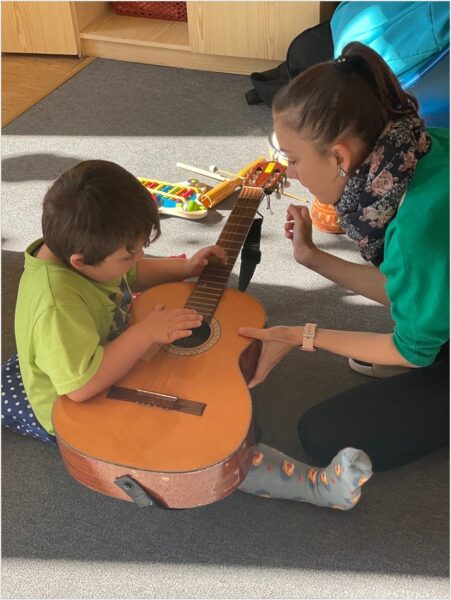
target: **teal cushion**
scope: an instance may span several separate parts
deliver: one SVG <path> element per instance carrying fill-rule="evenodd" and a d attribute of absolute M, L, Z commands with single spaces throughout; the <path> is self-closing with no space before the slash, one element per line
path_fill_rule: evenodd
<path fill-rule="evenodd" d="M 365 2 L 353 1 L 340 3 L 331 20 L 331 27 L 334 44 L 334 54 L 337 58 L 349 42 L 358 41 L 367 45 L 380 54 L 400 80 L 401 84 L 406 84 L 443 50 L 449 46 L 449 2 Z"/>

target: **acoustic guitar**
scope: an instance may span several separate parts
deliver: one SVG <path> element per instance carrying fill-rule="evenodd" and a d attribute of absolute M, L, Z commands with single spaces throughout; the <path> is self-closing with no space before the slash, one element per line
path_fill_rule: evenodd
<path fill-rule="evenodd" d="M 228 254 L 227 266 L 212 258 L 195 283 L 181 282 L 156 286 L 141 294 L 132 304 L 130 323 L 137 322 L 159 303 L 169 308 L 186 307 L 195 309 L 203 315 L 202 325 L 194 330 L 191 336 L 151 349 L 116 385 L 83 403 L 74 402 L 65 396 L 57 397 L 52 415 L 59 450 L 69 473 L 82 484 L 99 492 L 144 506 L 154 503 L 171 508 L 188 508 L 212 503 L 232 493 L 245 477 L 250 466 L 254 443 L 251 397 L 246 383 L 254 372 L 259 350 L 258 345 L 236 333 L 241 326 L 263 327 L 266 320 L 264 308 L 256 299 L 246 293 L 226 287 L 231 272 L 262 199 L 279 187 L 286 168 L 276 161 L 262 163 L 252 169 L 244 180 L 240 194 L 217 242 Z"/>

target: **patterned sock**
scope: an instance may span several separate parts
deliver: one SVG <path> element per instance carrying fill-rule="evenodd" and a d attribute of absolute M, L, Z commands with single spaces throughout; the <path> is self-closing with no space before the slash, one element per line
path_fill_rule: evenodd
<path fill-rule="evenodd" d="M 372 467 L 370 459 L 365 452 L 349 447 L 341 450 L 326 468 L 311 467 L 293 459 L 279 451 L 259 442 L 255 449 L 251 467 L 247 476 L 238 489 L 251 494 L 272 498 L 287 499 L 311 503 L 318 506 L 346 510 L 353 508 L 361 497 L 361 486 L 372 476 Z"/>

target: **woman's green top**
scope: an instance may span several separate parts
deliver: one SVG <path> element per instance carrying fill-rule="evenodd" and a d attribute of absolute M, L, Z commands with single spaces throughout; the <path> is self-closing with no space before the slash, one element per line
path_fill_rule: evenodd
<path fill-rule="evenodd" d="M 393 340 L 398 351 L 412 364 L 423 367 L 433 363 L 442 345 L 449 340 L 449 192 L 449 130 L 434 128 L 428 130 L 432 139 L 431 149 L 418 163 L 414 176 L 396 216 L 387 228 L 384 246 L 384 259 L 379 269 L 387 278 L 386 289 L 391 305 L 391 312 L 395 325 Z"/>

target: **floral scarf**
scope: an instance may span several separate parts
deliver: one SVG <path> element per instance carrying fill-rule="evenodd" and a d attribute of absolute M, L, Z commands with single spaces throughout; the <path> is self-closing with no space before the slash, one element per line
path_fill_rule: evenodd
<path fill-rule="evenodd" d="M 352 173 L 340 199 L 335 206 L 339 217 L 340 224 L 350 238 L 356 242 L 364 259 L 378 266 L 382 262 L 385 233 L 389 223 L 393 219 L 404 196 L 415 171 L 417 163 L 430 149 L 431 140 L 426 131 L 423 120 L 417 117 L 403 117 L 390 125 L 378 139 L 373 150 L 359 167 Z"/>

